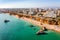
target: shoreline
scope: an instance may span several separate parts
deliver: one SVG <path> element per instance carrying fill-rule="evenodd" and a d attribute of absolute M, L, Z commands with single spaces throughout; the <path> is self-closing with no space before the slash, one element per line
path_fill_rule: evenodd
<path fill-rule="evenodd" d="M 40 27 L 41 28 L 45 27 L 50 30 L 57 31 L 55 32 L 60 32 L 60 26 L 54 25 L 45 24 L 35 20 L 29 18 L 23 17 L 20 18 L 20 19 L 24 20 L 35 25 Z M 12 15 L 14 16 L 19 19 L 19 15 L 18 17 L 18 15 Z M 39 31 L 40 31 L 40 30 L 39 29 Z"/>
<path fill-rule="evenodd" d="M 60 32 L 60 27 L 56 25 L 51 25 L 42 23 L 42 24 L 41 26 L 41 22 L 28 18 L 24 17 L 19 18 L 23 20 L 24 20 L 33 24 L 42 28 L 45 27 L 50 30 L 54 30 L 55 31 Z M 39 31 L 40 31 L 40 30 L 39 29 Z"/>

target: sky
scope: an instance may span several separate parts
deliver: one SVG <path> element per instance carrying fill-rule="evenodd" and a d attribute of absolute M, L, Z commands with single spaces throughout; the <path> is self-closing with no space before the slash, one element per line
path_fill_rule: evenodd
<path fill-rule="evenodd" d="M 52 7 L 60 7 L 60 0 L 0 0 L 0 8 L 40 8 L 49 7 L 47 8 Z"/>

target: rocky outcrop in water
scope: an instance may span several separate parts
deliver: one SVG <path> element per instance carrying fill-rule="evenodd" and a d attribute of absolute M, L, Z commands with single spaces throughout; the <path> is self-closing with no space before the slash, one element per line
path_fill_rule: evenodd
<path fill-rule="evenodd" d="M 41 30 L 36 33 L 37 35 L 41 35 L 46 34 L 43 30 Z"/>
<path fill-rule="evenodd" d="M 34 27 L 34 25 L 30 25 L 30 27 Z"/>
<path fill-rule="evenodd" d="M 48 30 L 45 26 L 43 31 L 48 31 Z"/>
<path fill-rule="evenodd" d="M 4 20 L 4 24 L 5 23 L 11 22 L 8 20 Z"/>

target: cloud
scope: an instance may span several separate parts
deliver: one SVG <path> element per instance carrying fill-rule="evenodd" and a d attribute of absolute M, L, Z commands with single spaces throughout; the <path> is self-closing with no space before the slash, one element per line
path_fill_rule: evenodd
<path fill-rule="evenodd" d="M 49 7 L 60 7 L 59 3 L 60 5 L 59 1 L 58 3 L 56 2 L 46 2 L 36 1 L 32 0 L 34 1 L 28 0 L 28 1 L 24 1 L 20 2 L 21 1 L 14 2 L 10 2 L 2 4 L 0 4 L 0 8 L 33 8 L 40 7 L 38 8 Z"/>
<path fill-rule="evenodd" d="M 22 3 L 16 2 L 18 3 L 10 3 L 1 5 L 0 8 L 24 8 L 35 7 L 36 5 L 36 3 Z"/>

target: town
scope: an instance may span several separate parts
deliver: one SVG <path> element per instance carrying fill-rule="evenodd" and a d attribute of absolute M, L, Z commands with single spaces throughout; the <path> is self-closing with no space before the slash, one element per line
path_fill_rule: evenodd
<path fill-rule="evenodd" d="M 23 15 L 24 17 L 24 14 L 27 18 L 31 18 L 35 20 L 39 21 L 43 23 L 54 25 L 56 25 L 60 26 L 60 9 L 58 8 L 55 9 L 49 8 L 44 9 L 46 8 L 9 8 L 11 9 L 7 8 L 3 8 L 3 10 L 1 7 L 0 12 L 13 14 L 20 14 L 20 16 Z"/>

